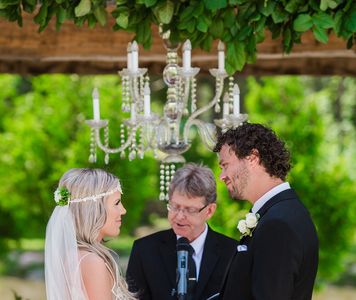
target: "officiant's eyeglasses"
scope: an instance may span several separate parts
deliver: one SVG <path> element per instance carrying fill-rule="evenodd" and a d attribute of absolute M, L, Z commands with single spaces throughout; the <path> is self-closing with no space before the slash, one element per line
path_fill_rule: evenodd
<path fill-rule="evenodd" d="M 181 208 L 175 205 L 169 204 L 167 204 L 167 209 L 168 211 L 176 214 L 180 211 L 184 214 L 187 215 L 194 215 L 199 213 L 207 207 L 210 203 L 206 204 L 206 205 L 199 209 L 200 208 L 191 207 Z"/>

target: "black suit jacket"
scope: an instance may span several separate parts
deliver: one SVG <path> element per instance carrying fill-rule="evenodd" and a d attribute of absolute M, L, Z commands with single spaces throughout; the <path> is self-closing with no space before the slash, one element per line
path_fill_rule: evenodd
<path fill-rule="evenodd" d="M 318 264 L 318 240 L 315 228 L 307 210 L 298 199 L 296 194 L 293 190 L 289 189 L 278 194 L 272 198 L 259 210 L 260 218 L 252 236 L 242 238 L 239 244 L 247 246 L 247 251 L 238 251 L 233 259 L 221 292 L 220 299 L 229 300 L 233 299 L 244 300 L 311 300 L 312 292 Z"/>
<path fill-rule="evenodd" d="M 173 289 L 176 289 L 176 279 L 177 257 L 176 248 L 177 238 L 172 229 L 161 231 L 135 241 L 130 256 L 126 276 L 130 291 L 138 292 L 139 299 L 166 300 L 177 298 L 171 295 Z M 227 266 L 236 251 L 237 241 L 216 232 L 209 228 L 204 247 L 195 299 L 206 299 L 220 291 Z"/>

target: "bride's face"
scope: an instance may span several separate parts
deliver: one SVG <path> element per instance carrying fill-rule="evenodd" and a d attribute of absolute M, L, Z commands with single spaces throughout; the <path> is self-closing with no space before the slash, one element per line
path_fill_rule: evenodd
<path fill-rule="evenodd" d="M 105 204 L 107 216 L 106 221 L 104 225 L 101 229 L 99 235 L 99 240 L 101 240 L 105 237 L 116 237 L 120 232 L 121 223 L 122 219 L 122 215 L 126 214 L 126 210 L 121 202 L 121 192 L 115 192 L 114 194 L 110 195 L 107 199 Z"/>

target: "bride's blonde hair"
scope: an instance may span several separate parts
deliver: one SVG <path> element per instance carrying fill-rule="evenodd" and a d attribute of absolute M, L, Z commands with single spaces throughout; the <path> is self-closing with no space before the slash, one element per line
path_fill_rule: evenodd
<path fill-rule="evenodd" d="M 101 229 L 105 224 L 107 217 L 105 203 L 108 196 L 95 198 L 96 201 L 85 201 L 70 203 L 69 207 L 72 214 L 76 233 L 76 237 L 79 250 L 87 251 L 96 254 L 103 259 L 113 277 L 115 283 L 113 291 L 117 299 L 135 299 L 134 295 L 128 291 L 127 283 L 121 275 L 118 263 L 118 256 L 115 252 L 103 245 L 102 241 L 98 241 L 98 237 Z M 59 184 L 59 188 L 64 187 L 70 192 L 70 199 L 80 199 L 106 193 L 114 190 L 120 187 L 119 178 L 110 173 L 100 169 L 78 168 L 67 171 L 60 180 Z"/>

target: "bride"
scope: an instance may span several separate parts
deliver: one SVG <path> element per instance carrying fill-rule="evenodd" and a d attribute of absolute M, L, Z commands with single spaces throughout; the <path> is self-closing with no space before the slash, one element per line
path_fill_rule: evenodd
<path fill-rule="evenodd" d="M 71 169 L 64 174 L 60 180 L 54 197 L 57 204 L 47 225 L 45 247 L 45 275 L 47 300 L 108 300 L 117 299 L 128 300 L 135 299 L 134 295 L 129 292 L 125 281 L 119 272 L 118 257 L 116 253 L 103 245 L 103 237 L 114 237 L 119 235 L 122 218 L 126 211 L 122 204 L 121 199 L 122 192 L 119 179 L 115 176 L 103 170 L 97 169 Z"/>

